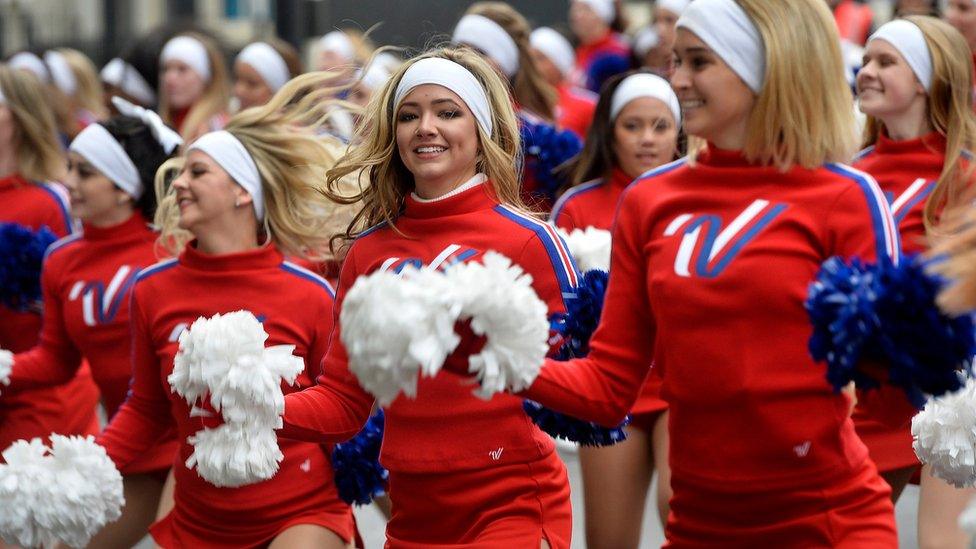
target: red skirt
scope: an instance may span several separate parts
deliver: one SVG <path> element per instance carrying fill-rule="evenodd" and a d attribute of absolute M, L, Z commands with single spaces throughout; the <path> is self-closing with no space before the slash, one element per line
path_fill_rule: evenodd
<path fill-rule="evenodd" d="M 675 549 L 700 548 L 745 548 L 768 547 L 875 549 L 898 547 L 893 504 L 890 500 L 890 488 L 878 474 L 874 464 L 868 460 L 852 475 L 819 487 L 761 492 L 723 491 L 721 486 L 698 486 L 686 484 L 677 476 L 672 477 L 673 496 L 666 531 L 668 541 L 664 547 Z"/>
<path fill-rule="evenodd" d="M 867 447 L 871 458 L 881 473 L 909 467 L 921 467 L 913 448 L 913 440 L 910 423 L 902 426 L 893 427 L 875 419 L 866 411 L 856 408 L 852 418 L 858 435 Z"/>
<path fill-rule="evenodd" d="M 49 388 L 30 390 L 0 396 L 0 451 L 5 450 L 11 444 L 19 439 L 29 440 L 36 437 L 46 437 L 53 433 L 65 435 L 95 435 L 100 431 L 97 414 L 99 394 L 86 363 L 82 365 L 74 379 L 63 385 Z"/>
<path fill-rule="evenodd" d="M 490 548 L 538 548 L 544 538 L 553 549 L 569 549 L 572 531 L 572 517 L 569 483 L 565 466 L 555 452 L 535 462 L 505 465 L 484 469 L 443 473 L 390 473 L 389 494 L 392 504 L 392 517 L 387 526 L 387 549 L 417 549 L 435 547 L 442 549 L 467 547 Z"/>

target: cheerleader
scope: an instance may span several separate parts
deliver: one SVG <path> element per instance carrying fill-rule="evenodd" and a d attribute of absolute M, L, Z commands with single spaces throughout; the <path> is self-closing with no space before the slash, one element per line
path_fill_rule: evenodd
<path fill-rule="evenodd" d="M 157 97 L 154 86 L 150 84 L 145 73 L 123 58 L 117 57 L 112 59 L 104 66 L 99 75 L 102 82 L 105 97 L 109 102 L 112 97 L 118 96 L 130 103 L 147 108 L 154 108 L 157 101 Z"/>
<path fill-rule="evenodd" d="M 292 46 L 280 40 L 271 40 L 266 42 L 254 42 L 243 48 L 236 58 L 234 64 L 234 74 L 235 78 L 233 93 L 239 104 L 240 110 L 265 104 L 288 81 L 303 72 L 298 54 Z"/>
<path fill-rule="evenodd" d="M 453 34 L 453 42 L 471 47 L 483 54 L 499 73 L 507 77 L 513 91 L 522 138 L 524 164 L 522 168 L 522 200 L 535 210 L 550 211 L 557 190 L 563 186 L 564 180 L 553 172 L 555 168 L 578 153 L 581 148 L 580 140 L 572 131 L 556 129 L 555 125 L 558 96 L 555 89 L 547 82 L 532 61 L 529 41 L 531 30 L 525 18 L 508 4 L 501 2 L 477 2 L 471 6 L 457 24 Z"/>
<path fill-rule="evenodd" d="M 230 93 L 227 73 L 222 54 L 212 39 L 198 33 L 185 33 L 174 37 L 167 42 L 160 54 L 160 82 L 162 87 L 159 104 L 159 113 L 166 124 L 176 129 L 188 144 L 204 133 L 222 128 L 227 120 L 227 109 Z"/>
<path fill-rule="evenodd" d="M 632 50 L 636 66 L 644 68 L 666 79 L 670 78 L 673 69 L 672 65 L 673 55 L 671 46 L 662 39 L 662 34 L 658 31 L 656 26 L 648 26 L 635 33 Z"/>
<path fill-rule="evenodd" d="M 597 109 L 596 123 L 591 127 L 583 152 L 569 164 L 574 185 L 561 196 L 553 209 L 551 221 L 566 231 L 591 227 L 610 231 L 619 198 L 628 184 L 647 171 L 674 160 L 678 151 L 678 139 L 681 116 L 678 100 L 667 81 L 648 73 L 632 73 L 611 78 L 605 85 Z M 670 496 L 668 463 L 667 404 L 660 396 L 661 377 L 656 370 L 652 370 L 631 413 L 632 417 L 625 442 L 602 448 L 581 446 L 579 450 L 585 496 L 587 548 L 639 546 L 645 501 L 653 472 L 658 471 L 657 507 L 662 526 L 666 520 Z"/>
<path fill-rule="evenodd" d="M 71 196 L 71 214 L 82 223 L 83 232 L 57 241 L 47 252 L 42 273 L 44 313 L 40 338 L 36 347 L 14 355 L 7 395 L 25 389 L 53 387 L 73 379 L 84 357 L 88 362 L 108 417 L 112 417 L 125 398 L 131 379 L 129 313 L 129 290 L 140 270 L 156 262 L 156 234 L 148 225 L 156 207 L 152 184 L 157 169 L 179 145 L 181 139 L 152 113 L 149 122 L 125 115 L 88 126 L 69 147 L 69 170 L 65 182 Z M 156 514 L 164 481 L 173 462 L 177 447 L 175 438 L 170 436 L 123 472 L 126 504 L 121 520 L 111 523 L 92 540 L 91 547 L 131 547 L 140 541 Z"/>
<path fill-rule="evenodd" d="M 558 126 L 571 130 L 581 137 L 585 136 L 593 118 L 597 96 L 588 90 L 572 86 L 569 81 L 575 64 L 575 53 L 570 43 L 559 32 L 547 27 L 541 27 L 534 30 L 530 36 L 532 58 L 534 63 L 547 82 L 558 91 L 558 99 L 556 109 Z"/>
<path fill-rule="evenodd" d="M 615 0 L 572 0 L 570 4 L 569 17 L 570 27 L 579 44 L 576 53 L 577 61 L 576 80 L 579 84 L 596 93 L 600 92 L 603 83 L 608 77 L 630 70 L 630 48 L 620 33 L 624 29 Z"/>
<path fill-rule="evenodd" d="M 71 234 L 73 226 L 63 188 L 52 182 L 63 175 L 64 160 L 57 140 L 54 118 L 46 103 L 41 84 L 33 76 L 0 65 L 0 174 L 0 222 L 15 224 L 34 232 L 45 228 L 60 237 Z M 97 433 L 98 424 L 95 412 L 98 396 L 88 368 L 84 366 L 72 380 L 60 387 L 26 391 L 13 395 L 0 395 L 0 447 L 6 448 L 15 440 L 46 436 L 53 432 L 69 434 Z M 15 353 L 26 351 L 36 346 L 41 325 L 40 303 L 33 303 L 16 310 L 0 304 L 0 348 Z"/>
<path fill-rule="evenodd" d="M 90 59 L 79 51 L 68 48 L 59 48 L 46 51 L 43 57 L 49 68 L 53 81 L 66 98 L 65 109 L 70 122 L 74 124 L 73 133 L 69 134 L 73 139 L 82 130 L 90 124 L 108 117 L 103 91 L 96 68 Z"/>
<path fill-rule="evenodd" d="M 348 92 L 348 101 L 360 107 L 365 107 L 376 92 L 381 89 L 402 62 L 391 54 L 384 52 L 377 55 L 362 69 L 357 70 L 354 83 Z"/>
<path fill-rule="evenodd" d="M 962 34 L 968 45 L 971 51 L 971 58 L 976 66 L 976 0 L 948 0 L 945 6 L 944 19 Z"/>
<path fill-rule="evenodd" d="M 487 62 L 467 48 L 437 50 L 408 61 L 371 101 L 360 145 L 329 172 L 329 180 L 366 170 L 370 183 L 361 194 L 364 206 L 348 236 L 354 238 L 342 267 L 336 309 L 357 278 L 380 269 L 398 271 L 408 265 L 442 266 L 479 260 L 486 251 L 495 250 L 511 258 L 532 276 L 532 285 L 551 313 L 565 311 L 564 295 L 572 295 L 578 274 L 553 229 L 526 214 L 520 200 L 516 167 L 519 150 L 518 126 L 505 83 Z M 417 399 L 399 398 L 386 407 L 381 463 L 388 469 L 392 516 L 387 528 L 387 548 L 446 546 L 569 548 L 572 529 L 568 477 L 551 438 L 536 427 L 523 410 L 521 399 L 503 394 L 486 401 L 473 395 L 468 380 L 450 375 L 419 379 Z M 326 442 L 348 439 L 363 427 L 375 399 L 363 390 L 348 369 L 348 359 L 337 324 L 317 387 L 286 396 L 283 436 Z M 472 334 L 462 340 L 456 355 L 465 361 L 477 338 Z"/>
<path fill-rule="evenodd" d="M 918 254 L 926 249 L 926 233 L 940 236 L 939 224 L 941 212 L 959 206 L 969 188 L 970 177 L 965 159 L 976 143 L 976 124 L 969 113 L 972 107 L 970 88 L 973 76 L 972 66 L 967 59 L 968 47 L 962 36 L 949 25 L 931 17 L 914 16 L 883 25 L 870 39 L 866 47 L 863 66 L 857 77 L 860 109 L 867 115 L 866 147 L 853 165 L 874 177 L 892 202 L 891 208 L 900 232 L 903 251 Z M 872 416 L 868 411 L 857 408 L 854 415 L 855 427 L 886 481 L 891 485 L 895 500 L 920 464 L 912 448 L 912 436 L 908 424 L 891 426 Z M 967 540 L 955 520 L 973 494 L 973 490 L 957 490 L 926 471 L 921 476 L 918 531 L 920 547 L 966 546 Z"/>
<path fill-rule="evenodd" d="M 316 189 L 317 167 L 331 165 L 335 160 L 314 133 L 299 126 L 318 110 L 314 94 L 292 104 L 295 96 L 322 81 L 295 81 L 263 107 L 241 112 L 229 121 L 226 131 L 208 133 L 189 146 L 183 170 L 167 189 L 158 181 L 156 193 L 162 197 L 155 219 L 161 230 L 160 242 L 178 257 L 140 271 L 131 289 L 132 379 L 129 396 L 98 439 L 121 471 L 143 458 L 169 429 L 175 427 L 180 445 L 175 464 L 175 505 L 170 513 L 150 527 L 151 536 L 161 547 L 344 547 L 355 537 L 351 509 L 338 498 L 326 449 L 314 443 L 282 442 L 283 460 L 273 480 L 239 488 L 217 488 L 184 465 L 192 450 L 186 439 L 216 421 L 208 401 L 189 406 L 165 381 L 172 370 L 180 333 L 199 317 L 247 309 L 262 319 L 271 343 L 295 344 L 295 354 L 304 358 L 307 370 L 298 377 L 297 388 L 310 386 L 328 345 L 332 322 L 332 289 L 324 279 L 284 259 L 283 252 L 299 255 L 324 250 L 330 233 L 325 230 L 330 204 Z"/>
<path fill-rule="evenodd" d="M 652 362 L 663 374 L 662 396 L 668 402 L 672 496 L 667 528 L 668 547 L 898 547 L 889 488 L 879 476 L 849 418 L 849 397 L 834 391 L 806 348 L 811 329 L 803 301 L 822 262 L 835 255 L 893 262 L 898 254 L 898 236 L 884 196 L 870 176 L 830 161 L 849 157 L 854 133 L 850 92 L 845 84 L 836 28 L 823 1 L 695 0 L 678 21 L 673 86 L 680 101 L 685 132 L 708 143 L 689 157 L 648 172 L 624 192 L 615 220 L 609 284 L 600 325 L 592 339 L 589 357 L 568 362 L 548 361 L 524 396 L 568 414 L 613 426 L 631 410 Z"/>

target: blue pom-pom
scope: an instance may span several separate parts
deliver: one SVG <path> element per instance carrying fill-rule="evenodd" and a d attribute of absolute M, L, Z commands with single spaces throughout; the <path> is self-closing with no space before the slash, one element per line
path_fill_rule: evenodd
<path fill-rule="evenodd" d="M 41 300 L 40 274 L 45 251 L 58 238 L 45 226 L 36 231 L 14 223 L 0 223 L 0 303 L 13 310 L 24 311 L 31 309 Z"/>
<path fill-rule="evenodd" d="M 578 154 L 582 149 L 582 142 L 576 134 L 569 130 L 561 130 L 543 121 L 533 121 L 523 116 L 520 120 L 520 128 L 523 150 L 531 168 L 537 184 L 535 191 L 550 201 L 554 201 L 557 193 L 567 181 L 565 177 L 561 177 L 553 173 L 557 167 Z"/>
<path fill-rule="evenodd" d="M 926 262 L 915 256 L 906 258 L 897 266 L 885 260 L 876 265 L 865 265 L 856 260 L 847 263 L 836 257 L 824 263 L 816 281 L 811 286 L 806 305 L 814 330 L 810 340 L 810 351 L 815 360 L 828 362 L 827 379 L 838 390 L 852 380 L 861 389 L 877 388 L 880 381 L 860 368 L 866 360 L 887 364 L 887 383 L 903 388 L 913 404 L 921 409 L 929 395 L 936 396 L 961 389 L 959 370 L 970 371 L 972 357 L 976 349 L 973 318 L 969 315 L 950 317 L 937 308 L 935 300 L 945 281 L 927 272 Z"/>
<path fill-rule="evenodd" d="M 562 335 L 563 343 L 556 355 L 556 359 L 563 360 L 586 356 L 589 351 L 589 340 L 599 323 L 608 279 L 608 272 L 592 269 L 584 274 L 576 291 L 578 296 L 567 301 L 567 312 L 553 318 L 553 327 Z M 613 428 L 607 428 L 596 423 L 581 420 L 549 409 L 535 402 L 527 400 L 523 403 L 524 410 L 540 428 L 554 438 L 560 438 L 588 446 L 602 446 L 613 445 L 626 439 L 626 433 L 622 428 L 630 422 L 629 416 L 619 425 Z"/>
<path fill-rule="evenodd" d="M 535 424 L 552 437 L 565 439 L 586 446 L 609 446 L 625 440 L 627 435 L 623 428 L 630 422 L 629 417 L 615 428 L 607 428 L 592 422 L 583 421 L 551 410 L 531 400 L 525 400 L 522 407 Z"/>
<path fill-rule="evenodd" d="M 603 84 L 608 79 L 614 76 L 628 71 L 632 68 L 630 60 L 625 56 L 615 53 L 607 53 L 595 58 L 590 64 L 586 72 L 586 84 L 587 88 L 596 93 L 600 92 Z"/>
<path fill-rule="evenodd" d="M 340 498 L 349 504 L 368 505 L 374 497 L 385 492 L 389 472 L 379 462 L 380 449 L 383 437 L 384 425 L 384 415 L 382 410 L 378 410 L 355 437 L 343 443 L 335 445 L 332 455 L 332 461 L 335 482 Z"/>

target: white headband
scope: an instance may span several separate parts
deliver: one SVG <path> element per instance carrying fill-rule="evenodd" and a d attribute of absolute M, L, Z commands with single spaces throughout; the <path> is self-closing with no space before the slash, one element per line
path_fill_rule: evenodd
<path fill-rule="evenodd" d="M 885 23 L 869 38 L 869 42 L 876 39 L 884 40 L 893 46 L 903 57 L 927 92 L 931 91 L 933 66 L 930 52 L 923 33 L 918 26 L 906 20 L 900 19 Z"/>
<path fill-rule="evenodd" d="M 647 55 L 648 52 L 660 44 L 660 34 L 652 27 L 643 27 L 634 37 L 633 48 L 638 57 L 642 58 Z"/>
<path fill-rule="evenodd" d="M 484 16 L 473 14 L 462 16 L 454 30 L 452 42 L 459 44 L 465 44 L 480 50 L 498 64 L 499 68 L 510 78 L 515 76 L 519 67 L 519 51 L 514 39 L 498 23 Z"/>
<path fill-rule="evenodd" d="M 458 63 L 440 57 L 431 57 L 418 60 L 406 70 L 396 89 L 394 97 L 394 106 L 396 110 L 404 98 L 415 87 L 426 84 L 434 84 L 442 86 L 457 94 L 472 112 L 483 132 L 488 136 L 492 135 L 492 121 L 491 108 L 485 89 L 473 74 Z"/>
<path fill-rule="evenodd" d="M 199 150 L 209 156 L 227 172 L 234 181 L 248 192 L 252 198 L 254 210 L 259 223 L 264 221 L 264 203 L 260 172 L 253 158 L 241 142 L 229 132 L 221 130 L 208 133 L 204 135 L 191 144 L 187 152 L 194 150 Z"/>
<path fill-rule="evenodd" d="M 609 25 L 613 23 L 616 15 L 616 11 L 613 0 L 576 0 L 588 5 L 601 19 Z"/>
<path fill-rule="evenodd" d="M 272 46 L 263 42 L 255 42 L 244 48 L 235 59 L 250 66 L 261 76 L 272 92 L 276 92 L 288 82 L 291 78 L 290 72 L 284 59 Z"/>
<path fill-rule="evenodd" d="M 105 127 L 97 123 L 92 123 L 79 133 L 68 149 L 81 155 L 112 182 L 135 199 L 139 199 L 144 191 L 138 170 L 119 142 L 115 139 Z"/>
<path fill-rule="evenodd" d="M 664 79 L 656 75 L 644 73 L 638 73 L 626 77 L 616 88 L 611 99 L 610 120 L 614 121 L 622 109 L 630 102 L 638 98 L 647 97 L 659 100 L 665 104 L 673 114 L 676 125 L 680 126 L 681 122 L 680 107 L 679 102 L 670 84 Z"/>
<path fill-rule="evenodd" d="M 211 67 L 206 47 L 202 42 L 190 36 L 183 35 L 172 38 L 164 47 L 160 56 L 161 62 L 165 63 L 171 60 L 176 60 L 184 63 L 201 76 L 203 80 L 209 82 L 211 77 Z"/>
<path fill-rule="evenodd" d="M 655 4 L 656 7 L 666 9 L 680 16 L 688 6 L 691 0 L 657 0 Z"/>
<path fill-rule="evenodd" d="M 575 53 L 570 43 L 558 32 L 548 27 L 540 27 L 532 32 L 530 36 L 530 43 L 532 47 L 539 51 L 549 59 L 559 70 L 564 77 L 569 75 L 573 70 L 575 66 L 576 58 Z"/>
<path fill-rule="evenodd" d="M 375 59 L 364 69 L 359 69 L 356 74 L 356 78 L 362 85 L 370 90 L 376 90 L 382 87 L 389 79 L 392 75 L 388 68 Z"/>
<path fill-rule="evenodd" d="M 693 33 L 710 47 L 747 85 L 754 93 L 759 94 L 765 79 L 765 50 L 760 33 L 750 18 L 734 0 L 694 0 L 677 21 L 677 27 L 684 28 Z"/>
<path fill-rule="evenodd" d="M 71 96 L 77 91 L 77 80 L 67 60 L 63 54 L 54 50 L 50 50 L 45 53 L 43 58 L 49 69 L 54 84 L 65 94 Z"/>
<path fill-rule="evenodd" d="M 50 83 L 50 73 L 45 63 L 36 54 L 24 51 L 16 54 L 10 58 L 8 64 L 11 68 L 25 70 L 29 71 L 33 74 L 43 83 Z"/>
<path fill-rule="evenodd" d="M 119 88 L 128 95 L 146 105 L 151 105 L 157 102 L 157 97 L 151 86 L 137 70 L 131 65 L 119 58 L 113 58 L 103 68 L 100 74 L 101 81 Z"/>
<path fill-rule="evenodd" d="M 136 118 L 143 122 L 150 130 L 154 138 L 161 146 L 167 155 L 172 154 L 175 149 L 183 143 L 182 137 L 176 132 L 165 124 L 157 113 L 153 111 L 131 103 L 120 97 L 112 97 L 112 102 L 120 114 Z"/>
<path fill-rule="evenodd" d="M 355 57 L 355 48 L 351 41 L 344 32 L 336 30 L 328 33 L 320 39 L 319 44 L 322 51 L 330 51 L 338 54 L 344 59 L 348 61 L 353 61 Z"/>

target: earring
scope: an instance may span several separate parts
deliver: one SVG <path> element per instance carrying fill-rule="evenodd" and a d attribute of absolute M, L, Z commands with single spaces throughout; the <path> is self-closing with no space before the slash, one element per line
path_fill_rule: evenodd
<path fill-rule="evenodd" d="M 235 208 L 239 208 L 241 206 L 240 201 L 240 197 L 236 197 L 235 200 Z"/>

